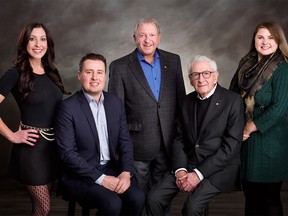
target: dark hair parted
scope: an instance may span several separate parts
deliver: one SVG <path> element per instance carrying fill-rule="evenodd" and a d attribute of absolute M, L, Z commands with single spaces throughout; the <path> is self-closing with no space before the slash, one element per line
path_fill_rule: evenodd
<path fill-rule="evenodd" d="M 260 23 L 256 28 L 253 34 L 253 36 L 251 44 L 250 51 L 256 51 L 255 44 L 255 37 L 259 30 L 259 29 L 264 28 L 268 30 L 273 37 L 275 41 L 278 45 L 278 48 L 281 52 L 287 63 L 288 61 L 288 47 L 286 37 L 284 32 L 281 26 L 277 23 L 273 21 L 267 21 Z"/>
<path fill-rule="evenodd" d="M 79 72 L 82 72 L 83 67 L 83 63 L 87 60 L 98 60 L 103 62 L 105 67 L 105 71 L 106 71 L 106 67 L 107 67 L 106 63 L 106 59 L 103 55 L 94 53 L 87 53 L 86 55 L 82 57 L 79 63 Z"/>
<path fill-rule="evenodd" d="M 30 38 L 32 32 L 34 28 L 42 28 L 45 32 L 47 40 L 47 50 L 44 56 L 42 57 L 41 62 L 43 66 L 45 72 L 50 78 L 61 90 L 65 94 L 71 94 L 70 92 L 66 92 L 60 76 L 58 71 L 54 64 L 55 57 L 54 48 L 54 43 L 51 35 L 48 29 L 44 24 L 40 23 L 30 23 L 23 28 L 20 34 L 17 45 L 17 55 L 13 62 L 16 67 L 18 68 L 19 72 L 19 76 L 18 87 L 21 94 L 22 99 L 25 99 L 33 89 L 34 81 L 33 70 L 30 64 L 29 58 L 30 56 L 26 48 Z"/>

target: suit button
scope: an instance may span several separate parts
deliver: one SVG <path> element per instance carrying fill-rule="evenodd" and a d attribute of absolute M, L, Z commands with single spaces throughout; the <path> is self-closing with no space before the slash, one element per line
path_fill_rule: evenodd
<path fill-rule="evenodd" d="M 197 144 L 196 143 L 195 148 L 199 148 L 199 145 Z"/>

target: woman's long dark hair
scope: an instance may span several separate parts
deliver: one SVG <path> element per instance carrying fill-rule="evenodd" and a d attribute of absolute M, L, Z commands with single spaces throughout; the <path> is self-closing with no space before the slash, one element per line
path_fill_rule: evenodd
<path fill-rule="evenodd" d="M 16 67 L 18 68 L 19 72 L 19 79 L 18 86 L 22 99 L 25 99 L 33 89 L 34 81 L 33 70 L 30 64 L 29 58 L 30 56 L 26 48 L 30 38 L 32 30 L 35 28 L 43 28 L 46 34 L 47 42 L 47 50 L 45 54 L 41 60 L 45 72 L 51 79 L 61 90 L 65 94 L 70 94 L 70 92 L 66 92 L 60 76 L 58 71 L 54 64 L 55 57 L 54 48 L 54 43 L 50 33 L 46 26 L 40 23 L 30 23 L 23 28 L 20 34 L 17 45 L 17 55 L 13 62 Z"/>

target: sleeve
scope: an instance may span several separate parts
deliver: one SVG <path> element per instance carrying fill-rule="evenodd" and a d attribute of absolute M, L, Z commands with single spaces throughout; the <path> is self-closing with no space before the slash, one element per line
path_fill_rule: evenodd
<path fill-rule="evenodd" d="M 109 77 L 108 88 L 108 92 L 109 92 L 116 95 L 121 98 L 121 99 L 124 103 L 125 100 L 124 85 L 122 81 L 118 64 L 115 61 L 111 63 L 109 67 Z"/>
<path fill-rule="evenodd" d="M 183 99 L 186 94 L 185 86 L 184 82 L 182 69 L 181 65 L 181 61 L 179 56 L 177 56 L 177 86 L 177 101 L 178 107 L 179 107 Z"/>
<path fill-rule="evenodd" d="M 126 116 L 124 106 L 123 104 L 119 99 L 120 103 L 121 110 L 120 113 L 120 128 L 118 140 L 119 148 L 119 156 L 121 164 L 121 167 L 122 171 L 128 171 L 131 173 L 133 173 L 133 145 L 131 140 L 130 135 L 127 124 Z"/>
<path fill-rule="evenodd" d="M 94 183 L 103 173 L 95 167 L 91 165 L 79 154 L 78 149 L 76 142 L 75 134 L 79 128 L 77 128 L 77 123 L 74 119 L 73 113 L 70 108 L 71 104 L 65 104 L 63 101 L 58 107 L 58 109 L 55 124 L 55 135 L 59 154 L 62 161 L 67 170 L 77 176 L 84 178 L 93 182 Z"/>
<path fill-rule="evenodd" d="M 171 167 L 173 171 L 183 168 L 187 169 L 187 154 L 185 150 L 185 137 L 183 125 L 184 125 L 183 120 L 181 115 L 180 113 L 177 119 L 177 126 L 176 131 L 177 129 L 176 135 L 173 141 L 171 148 Z"/>
<path fill-rule="evenodd" d="M 268 130 L 281 118 L 287 113 L 288 107 L 288 64 L 283 64 L 279 66 L 279 67 L 274 73 L 273 77 L 272 78 L 272 95 L 271 106 L 267 107 L 267 109 L 263 113 L 253 120 L 259 131 L 263 133 L 264 132 Z"/>
<path fill-rule="evenodd" d="M 0 94 L 6 97 L 12 89 L 12 88 L 16 86 L 18 81 L 19 75 L 18 71 L 16 67 L 12 67 L 6 72 L 4 74 L 0 79 Z"/>

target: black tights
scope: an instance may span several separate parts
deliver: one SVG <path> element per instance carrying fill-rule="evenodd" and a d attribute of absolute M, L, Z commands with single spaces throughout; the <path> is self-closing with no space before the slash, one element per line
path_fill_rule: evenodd
<path fill-rule="evenodd" d="M 29 194 L 32 204 L 32 216 L 45 216 L 49 215 L 50 209 L 50 193 L 53 185 L 52 183 L 48 183 L 50 184 L 37 186 L 26 185 L 26 188 Z"/>
<path fill-rule="evenodd" d="M 248 216 L 283 216 L 283 209 L 282 205 L 280 192 L 281 190 L 282 182 L 270 183 L 262 183 L 250 182 L 243 180 L 242 179 L 242 184 L 246 200 L 245 203 L 245 215 Z"/>

